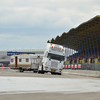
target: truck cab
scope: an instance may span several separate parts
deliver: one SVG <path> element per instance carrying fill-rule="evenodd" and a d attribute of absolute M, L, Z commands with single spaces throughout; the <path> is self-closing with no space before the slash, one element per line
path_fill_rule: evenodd
<path fill-rule="evenodd" d="M 55 44 L 49 43 L 47 43 L 46 50 L 45 48 L 43 59 L 42 61 L 43 65 L 42 65 L 44 73 L 45 72 L 51 72 L 51 74 L 57 74 L 61 75 L 62 69 L 63 69 L 63 65 L 65 60 L 65 48 L 63 46 Z"/>

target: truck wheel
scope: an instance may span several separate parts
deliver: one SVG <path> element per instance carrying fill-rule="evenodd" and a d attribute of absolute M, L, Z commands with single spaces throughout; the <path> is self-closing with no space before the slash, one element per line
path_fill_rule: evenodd
<path fill-rule="evenodd" d="M 40 71 L 37 72 L 40 73 Z"/>
<path fill-rule="evenodd" d="M 58 73 L 58 75 L 61 75 L 61 73 Z"/>
<path fill-rule="evenodd" d="M 44 71 L 42 71 L 42 74 L 44 74 Z"/>
<path fill-rule="evenodd" d="M 44 74 L 43 67 L 42 65 L 42 74 Z"/>

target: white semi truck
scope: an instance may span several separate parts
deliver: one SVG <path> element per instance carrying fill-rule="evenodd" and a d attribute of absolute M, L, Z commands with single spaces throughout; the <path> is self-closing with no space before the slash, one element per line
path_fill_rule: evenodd
<path fill-rule="evenodd" d="M 51 74 L 57 74 L 61 75 L 62 69 L 63 69 L 63 65 L 65 60 L 65 48 L 63 46 L 55 44 L 49 43 L 47 43 L 44 53 L 44 55 L 42 61 L 42 67 L 40 64 L 39 67 L 38 71 L 43 73 L 47 72 L 51 72 Z"/>
<path fill-rule="evenodd" d="M 65 48 L 63 46 L 55 44 L 49 43 L 47 43 L 44 53 L 44 55 L 40 54 L 32 54 L 26 55 L 28 54 L 24 55 L 15 55 L 11 56 L 10 67 L 11 68 L 15 69 L 19 69 L 21 73 L 22 72 L 26 70 L 40 73 L 42 73 L 43 74 L 49 72 L 52 74 L 57 74 L 61 75 L 62 69 L 63 69 L 63 65 L 65 60 Z"/>

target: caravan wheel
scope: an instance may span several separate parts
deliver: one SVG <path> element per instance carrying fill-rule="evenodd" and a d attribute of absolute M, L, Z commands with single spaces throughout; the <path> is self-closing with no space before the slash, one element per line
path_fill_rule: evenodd
<path fill-rule="evenodd" d="M 20 72 L 24 72 L 24 69 L 20 69 Z"/>
<path fill-rule="evenodd" d="M 24 72 L 24 70 L 23 68 L 21 72 Z"/>
<path fill-rule="evenodd" d="M 33 72 L 36 73 L 38 72 L 34 70 Z"/>

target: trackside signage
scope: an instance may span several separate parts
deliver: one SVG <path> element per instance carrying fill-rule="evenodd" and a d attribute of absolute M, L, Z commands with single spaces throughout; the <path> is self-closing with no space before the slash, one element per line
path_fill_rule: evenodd
<path fill-rule="evenodd" d="M 22 54 L 36 54 L 32 52 L 7 52 L 7 56 L 17 55 Z"/>

